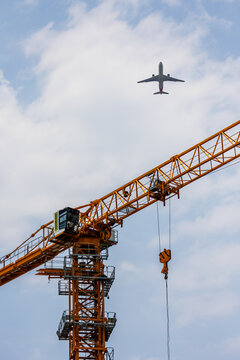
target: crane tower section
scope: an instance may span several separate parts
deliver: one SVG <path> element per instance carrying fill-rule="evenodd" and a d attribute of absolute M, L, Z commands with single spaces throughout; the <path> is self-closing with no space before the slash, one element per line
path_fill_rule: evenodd
<path fill-rule="evenodd" d="M 58 340 L 69 340 L 69 360 L 113 360 L 114 356 L 114 352 L 113 348 L 107 348 L 106 345 L 115 326 L 116 322 L 116 314 L 113 312 L 105 312 L 105 299 L 108 295 L 112 284 L 115 278 L 115 268 L 104 265 L 103 261 L 108 258 L 108 247 L 117 243 L 117 232 L 113 230 L 109 235 L 109 238 L 95 231 L 91 231 L 88 235 L 77 239 L 70 237 L 74 235 L 75 229 L 75 215 L 78 220 L 77 209 L 66 208 L 55 214 L 56 223 L 55 221 L 57 235 L 55 241 L 59 244 L 66 242 L 71 241 L 73 245 L 69 250 L 68 255 L 62 258 L 57 257 L 53 260 L 46 263 L 43 268 L 37 271 L 37 275 L 46 275 L 50 278 L 58 278 L 58 294 L 68 296 L 68 309 L 63 312 L 57 331 Z M 60 224 L 60 230 L 57 224 Z"/>

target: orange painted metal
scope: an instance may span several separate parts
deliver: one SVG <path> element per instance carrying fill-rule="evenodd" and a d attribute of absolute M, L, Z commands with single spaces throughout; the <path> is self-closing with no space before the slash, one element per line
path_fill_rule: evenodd
<path fill-rule="evenodd" d="M 169 278 L 168 277 L 168 263 L 171 259 L 171 250 L 169 249 L 164 249 L 164 251 L 160 252 L 159 257 L 160 263 L 164 264 L 163 265 L 163 267 L 161 273 L 165 274 L 165 279 Z"/>
<path fill-rule="evenodd" d="M 79 226 L 79 233 L 77 238 L 80 238 L 87 234 L 90 229 L 96 230 L 105 233 L 111 228 L 122 224 L 124 219 L 159 200 L 165 203 L 168 198 L 179 194 L 179 190 L 194 181 L 222 167 L 240 156 L 240 120 L 229 126 L 178 155 L 173 156 L 167 161 L 140 176 L 99 199 L 93 201 L 86 205 L 78 207 L 80 211 Z M 67 248 L 73 245 L 72 240 L 66 239 L 66 241 L 58 243 L 53 231 L 52 221 L 40 228 L 13 251 L 0 259 L 0 286 L 35 268 L 52 258 Z"/>
<path fill-rule="evenodd" d="M 68 296 L 69 300 L 68 319 L 68 327 L 66 332 L 62 339 L 69 341 L 69 360 L 84 360 L 88 359 L 97 360 L 104 360 L 107 352 L 106 343 L 106 328 L 108 320 L 105 316 L 104 291 L 104 283 L 106 280 L 104 273 L 104 266 L 101 256 L 101 252 L 105 246 L 112 245 L 111 241 L 101 239 L 99 235 L 80 239 L 75 242 L 72 248 L 71 263 L 67 265 L 67 271 L 63 268 L 47 268 L 39 269 L 37 275 L 45 275 L 51 278 L 61 278 L 68 279 Z M 61 331 L 59 331 L 59 335 L 61 339 Z M 60 328 L 63 329 L 64 325 Z"/>
<path fill-rule="evenodd" d="M 73 321 L 77 324 L 79 320 L 87 326 L 80 327 L 77 325 L 73 325 L 72 334 L 70 344 L 70 350 L 69 359 L 79 360 L 80 359 L 89 359 L 104 360 L 104 357 L 107 350 L 105 344 L 105 334 L 104 323 L 108 320 L 105 318 L 104 303 L 104 285 L 103 281 L 85 280 L 85 284 L 88 289 L 83 296 L 79 289 L 80 281 L 77 275 L 79 264 L 79 259 L 77 256 L 73 258 L 73 276 L 77 276 L 72 281 L 72 307 Z M 96 277 L 100 278 L 103 275 L 104 267 L 100 257 L 101 248 L 100 247 L 100 239 L 96 238 L 94 249 L 95 254 L 88 263 L 88 271 L 94 273 Z M 73 254 L 81 254 L 83 249 L 76 243 L 73 247 Z M 92 326 L 88 326 L 89 322 Z"/>

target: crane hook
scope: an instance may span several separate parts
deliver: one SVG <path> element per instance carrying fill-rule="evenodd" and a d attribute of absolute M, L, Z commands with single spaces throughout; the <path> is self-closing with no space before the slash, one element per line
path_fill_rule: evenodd
<path fill-rule="evenodd" d="M 161 263 L 163 263 L 163 267 L 161 273 L 165 274 L 165 279 L 169 278 L 168 277 L 168 263 L 171 259 L 171 250 L 169 249 L 164 249 L 164 251 L 160 252 L 159 256 L 160 262 Z"/>

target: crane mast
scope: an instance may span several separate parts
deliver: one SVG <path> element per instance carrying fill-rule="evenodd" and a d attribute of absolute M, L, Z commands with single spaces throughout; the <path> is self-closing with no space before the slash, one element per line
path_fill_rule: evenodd
<path fill-rule="evenodd" d="M 85 359 L 113 360 L 113 348 L 107 348 L 105 344 L 108 340 L 116 324 L 116 314 L 113 312 L 105 312 L 105 298 L 108 294 L 114 279 L 115 268 L 104 266 L 103 260 L 107 259 L 107 250 L 113 240 L 103 242 L 97 233 L 93 234 L 86 236 L 79 241 L 74 243 L 68 256 L 65 256 L 61 265 L 57 264 L 54 260 L 49 263 L 43 268 L 37 271 L 37 275 L 46 275 L 50 278 L 56 278 L 60 279 L 58 283 L 58 291 L 59 295 L 68 295 L 69 308 L 63 312 L 58 328 L 57 333 L 59 340 L 69 340 L 69 358 L 74 360 Z"/>
<path fill-rule="evenodd" d="M 105 307 L 104 300 L 108 293 L 114 278 L 114 268 L 109 273 L 103 262 L 110 247 L 118 242 L 113 228 L 123 224 L 123 220 L 157 201 L 161 201 L 165 204 L 166 200 L 175 195 L 179 196 L 179 190 L 194 181 L 224 166 L 240 156 L 240 120 L 229 126 L 178 155 L 172 156 L 169 160 L 150 170 L 108 194 L 87 204 L 76 208 L 77 214 L 77 224 L 74 231 L 63 231 L 57 234 L 53 220 L 43 225 L 14 250 L 0 259 L 0 286 L 5 284 L 51 260 L 66 249 L 70 249 L 69 255 L 64 257 L 61 267 L 56 267 L 53 260 L 51 265 L 38 270 L 38 274 L 59 279 L 59 295 L 69 295 L 69 309 L 63 313 L 57 333 L 60 340 L 69 340 L 69 360 L 89 359 L 96 360 L 113 360 L 113 349 L 107 349 L 105 343 L 109 338 L 116 322 L 116 317 L 114 313 L 105 313 Z"/>

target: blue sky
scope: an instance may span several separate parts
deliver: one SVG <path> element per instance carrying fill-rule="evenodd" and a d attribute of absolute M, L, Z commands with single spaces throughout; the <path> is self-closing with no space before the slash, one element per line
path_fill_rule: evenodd
<path fill-rule="evenodd" d="M 36 93 L 32 91 L 35 87 L 34 78 L 28 69 L 34 64 L 34 59 L 26 57 L 21 43 L 33 33 L 43 27 L 50 22 L 54 22 L 54 28 L 59 30 L 65 28 L 68 18 L 68 7 L 75 2 L 71 1 L 54 0 L 50 2 L 46 0 L 36 1 L 26 1 L 12 0 L 11 4 L 5 1 L 1 6 L 0 20 L 1 26 L 0 43 L 2 51 L 0 57 L 1 63 L 1 67 L 8 80 L 17 87 L 22 89 L 19 95 L 22 102 L 31 101 Z M 179 23 L 183 22 L 192 17 L 192 26 L 195 26 L 194 19 L 201 23 L 201 27 L 206 27 L 210 29 L 202 44 L 204 50 L 207 50 L 211 57 L 224 60 L 227 57 L 238 56 L 238 35 L 240 26 L 238 20 L 239 9 L 240 5 L 237 1 L 185 1 L 184 3 L 179 1 L 146 1 L 141 4 L 136 11 L 132 11 L 134 2 L 129 1 L 128 6 L 129 13 L 124 18 L 133 25 L 137 24 L 140 20 L 148 15 L 159 11 L 165 16 Z M 90 9 L 97 5 L 98 1 L 91 1 L 86 4 Z"/>
<path fill-rule="evenodd" d="M 68 206 L 80 206 L 103 195 L 239 119 L 240 106 L 239 1 L 190 1 L 176 0 L 142 1 L 136 0 L 80 1 L 14 0 L 0 4 L 0 149 L 1 183 L 0 223 L 2 231 L 0 242 L 1 256 L 15 248 L 38 227 L 49 220 L 55 210 Z M 239 321 L 240 317 L 239 264 L 239 166 L 235 165 L 190 185 L 181 192 L 181 200 L 172 200 L 172 248 L 174 256 L 170 266 L 169 288 L 170 292 L 171 350 L 173 360 L 239 359 L 240 345 Z M 107 302 L 107 310 L 117 311 L 118 323 L 108 345 L 115 347 L 115 359 L 140 360 L 166 360 L 166 339 L 165 286 L 158 260 L 156 207 L 151 207 L 126 220 L 123 229 L 119 229 L 119 244 L 111 250 L 108 264 L 116 266 L 116 279 Z M 7 359 L 41 360 L 48 358 L 62 360 L 68 357 L 68 343 L 58 341 L 55 333 L 62 313 L 67 307 L 66 299 L 57 295 L 57 282 L 35 277 L 34 271 L 1 288 L 1 312 L 0 343 L 2 358 Z M 156 73 L 160 59 L 164 64 L 164 72 L 186 80 L 184 84 L 164 84 L 170 95 L 159 97 L 152 96 L 157 84 L 137 84 L 137 81 Z M 168 206 L 160 208 L 161 233 L 163 246 L 167 244 L 168 232 Z"/>

